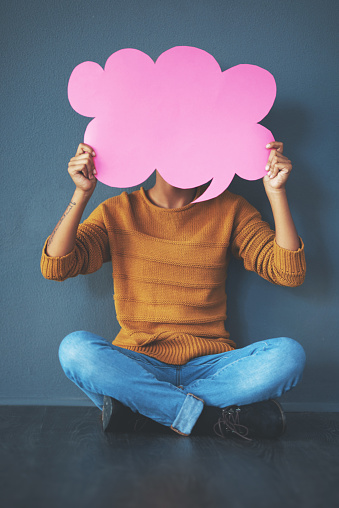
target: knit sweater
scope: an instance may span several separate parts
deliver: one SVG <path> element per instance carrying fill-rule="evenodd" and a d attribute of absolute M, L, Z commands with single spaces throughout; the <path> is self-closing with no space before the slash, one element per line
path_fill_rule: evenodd
<path fill-rule="evenodd" d="M 180 208 L 169 209 L 156 206 L 149 200 L 143 187 L 131 193 L 124 192 L 101 203 L 78 228 L 74 250 L 63 257 L 51 257 L 46 254 L 47 239 L 42 252 L 41 269 L 44 278 L 61 281 L 82 274 L 94 273 L 107 261 L 112 261 L 116 315 L 121 329 L 112 344 L 147 355 L 169 364 L 181 365 L 196 357 L 229 351 L 237 347 L 225 329 L 226 311 L 225 281 L 231 254 L 243 261 L 245 269 L 254 271 L 269 282 L 285 286 L 297 286 L 303 283 L 306 268 L 303 242 L 300 237 L 300 248 L 296 251 L 289 251 L 279 246 L 275 240 L 275 232 L 263 221 L 259 212 L 243 198 L 226 190 L 216 198 L 198 203 L 192 202 Z M 202 194 L 206 187 L 198 187 L 195 199 Z"/>

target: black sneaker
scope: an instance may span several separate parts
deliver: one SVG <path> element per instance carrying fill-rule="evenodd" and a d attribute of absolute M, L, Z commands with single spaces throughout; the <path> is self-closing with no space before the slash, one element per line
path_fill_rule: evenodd
<path fill-rule="evenodd" d="M 276 400 L 272 399 L 271 400 L 240 406 L 231 406 L 221 409 L 221 415 L 213 427 L 215 434 L 221 437 L 226 437 L 231 434 L 236 435 L 246 440 L 252 440 L 252 438 L 263 438 L 272 439 L 280 436 L 286 431 L 286 418 L 281 406 Z"/>
<path fill-rule="evenodd" d="M 104 396 L 102 413 L 101 417 L 102 421 L 102 427 L 104 432 L 121 433 L 138 432 L 153 433 L 164 432 L 168 431 L 168 428 L 155 421 L 139 413 L 133 411 L 127 406 L 126 406 L 119 401 L 109 396 Z"/>

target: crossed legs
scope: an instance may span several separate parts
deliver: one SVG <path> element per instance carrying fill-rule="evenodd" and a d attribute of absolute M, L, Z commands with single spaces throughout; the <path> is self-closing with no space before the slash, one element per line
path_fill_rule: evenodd
<path fill-rule="evenodd" d="M 305 363 L 305 354 L 301 345 L 292 339 L 282 337 L 258 342 L 246 347 L 223 353 L 195 358 L 183 366 L 169 365 L 143 354 L 117 347 L 101 337 L 86 331 L 78 331 L 70 334 L 63 339 L 59 349 L 59 358 L 65 374 L 102 410 L 103 395 L 108 395 L 118 400 L 136 412 L 140 413 L 182 434 L 189 435 L 202 412 L 204 404 L 221 408 L 233 404 L 242 405 L 278 397 L 295 386 L 301 378 Z M 180 387 L 174 384 L 180 371 Z"/>

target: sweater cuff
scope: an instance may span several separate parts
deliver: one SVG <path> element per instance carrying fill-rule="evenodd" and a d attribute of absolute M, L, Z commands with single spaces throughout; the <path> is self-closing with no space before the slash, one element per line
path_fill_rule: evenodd
<path fill-rule="evenodd" d="M 299 236 L 300 243 L 300 248 L 295 251 L 286 249 L 278 245 L 274 238 L 274 244 L 273 248 L 275 264 L 280 273 L 285 273 L 299 275 L 304 274 L 306 270 L 306 265 L 304 248 L 304 244 L 301 238 Z"/>
<path fill-rule="evenodd" d="M 58 280 L 62 280 L 66 279 L 69 272 L 74 263 L 75 248 L 69 253 L 63 256 L 59 256 L 53 257 L 48 255 L 46 251 L 47 249 L 47 244 L 50 237 L 48 237 L 44 245 L 42 252 L 41 263 L 40 263 L 42 275 L 47 279 Z"/>

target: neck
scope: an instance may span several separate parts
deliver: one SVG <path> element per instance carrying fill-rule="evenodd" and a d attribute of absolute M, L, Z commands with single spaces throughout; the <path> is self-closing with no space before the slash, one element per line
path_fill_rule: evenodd
<path fill-rule="evenodd" d="M 166 182 L 156 170 L 156 182 L 154 186 L 146 192 L 147 196 L 153 204 L 162 208 L 180 208 L 192 202 L 195 196 L 197 188 L 183 189 L 175 187 Z"/>

